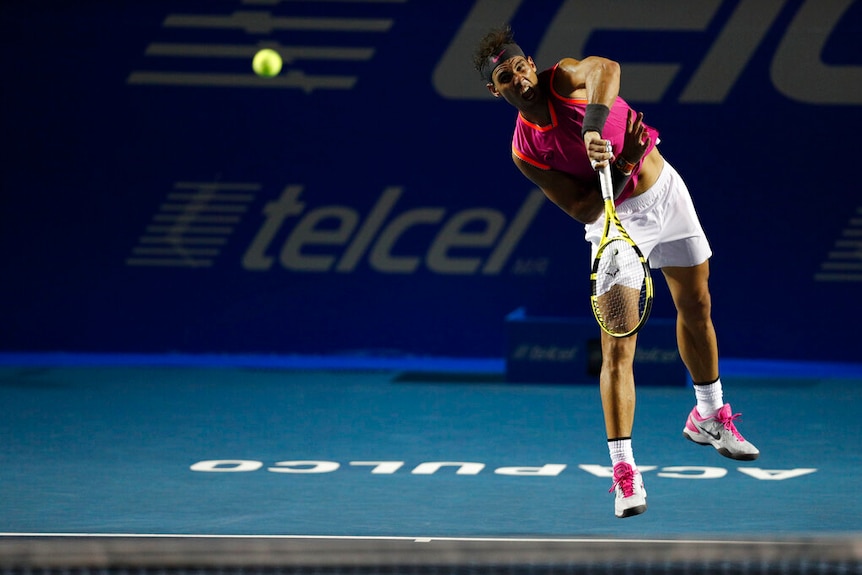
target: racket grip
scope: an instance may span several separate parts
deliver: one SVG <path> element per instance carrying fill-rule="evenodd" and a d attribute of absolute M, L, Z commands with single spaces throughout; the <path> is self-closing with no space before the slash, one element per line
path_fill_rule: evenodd
<path fill-rule="evenodd" d="M 614 197 L 613 190 L 613 184 L 610 165 L 609 161 L 599 172 L 599 177 L 602 196 L 603 200 L 609 200 L 613 201 Z"/>

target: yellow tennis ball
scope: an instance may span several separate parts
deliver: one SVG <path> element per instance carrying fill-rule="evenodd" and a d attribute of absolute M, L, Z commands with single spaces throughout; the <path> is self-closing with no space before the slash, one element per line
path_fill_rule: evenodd
<path fill-rule="evenodd" d="M 279 74 L 282 67 L 282 59 L 278 52 L 268 47 L 257 52 L 253 58 L 252 65 L 254 72 L 260 76 L 267 77 L 273 77 Z"/>

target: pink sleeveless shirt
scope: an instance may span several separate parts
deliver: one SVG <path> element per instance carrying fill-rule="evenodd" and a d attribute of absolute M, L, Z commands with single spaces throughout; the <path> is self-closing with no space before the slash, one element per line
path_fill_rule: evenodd
<path fill-rule="evenodd" d="M 512 144 L 513 151 L 518 158 L 542 170 L 555 170 L 567 173 L 580 180 L 596 181 L 597 176 L 589 161 L 581 134 L 587 100 L 566 98 L 557 93 L 553 86 L 557 65 L 549 71 L 549 110 L 552 124 L 541 126 L 529 122 L 519 113 L 516 122 Z M 618 155 L 622 150 L 626 128 L 628 104 L 618 96 L 603 130 L 602 137 L 611 141 L 614 154 Z M 618 205 L 632 194 L 637 184 L 640 165 L 640 161 L 634 169 L 630 180 L 616 201 Z M 658 132 L 654 128 L 644 125 L 650 140 L 650 146 L 644 157 L 650 152 L 658 140 Z"/>

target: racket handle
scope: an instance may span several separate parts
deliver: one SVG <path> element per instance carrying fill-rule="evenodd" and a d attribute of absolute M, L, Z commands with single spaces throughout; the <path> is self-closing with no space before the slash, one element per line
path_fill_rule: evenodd
<path fill-rule="evenodd" d="M 599 172 L 599 177 L 603 201 L 609 200 L 613 201 L 614 197 L 613 192 L 613 184 L 610 165 L 610 162 L 607 162 L 604 167 L 603 166 Z"/>

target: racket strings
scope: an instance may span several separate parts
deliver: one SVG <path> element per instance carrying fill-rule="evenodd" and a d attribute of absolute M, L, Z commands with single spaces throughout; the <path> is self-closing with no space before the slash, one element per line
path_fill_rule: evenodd
<path fill-rule="evenodd" d="M 643 262 L 639 254 L 632 245 L 622 238 L 614 238 L 604 248 L 598 260 L 595 275 L 595 308 L 597 319 L 607 331 L 613 334 L 626 334 L 636 329 L 647 310 L 647 301 L 648 297 L 647 280 Z"/>

